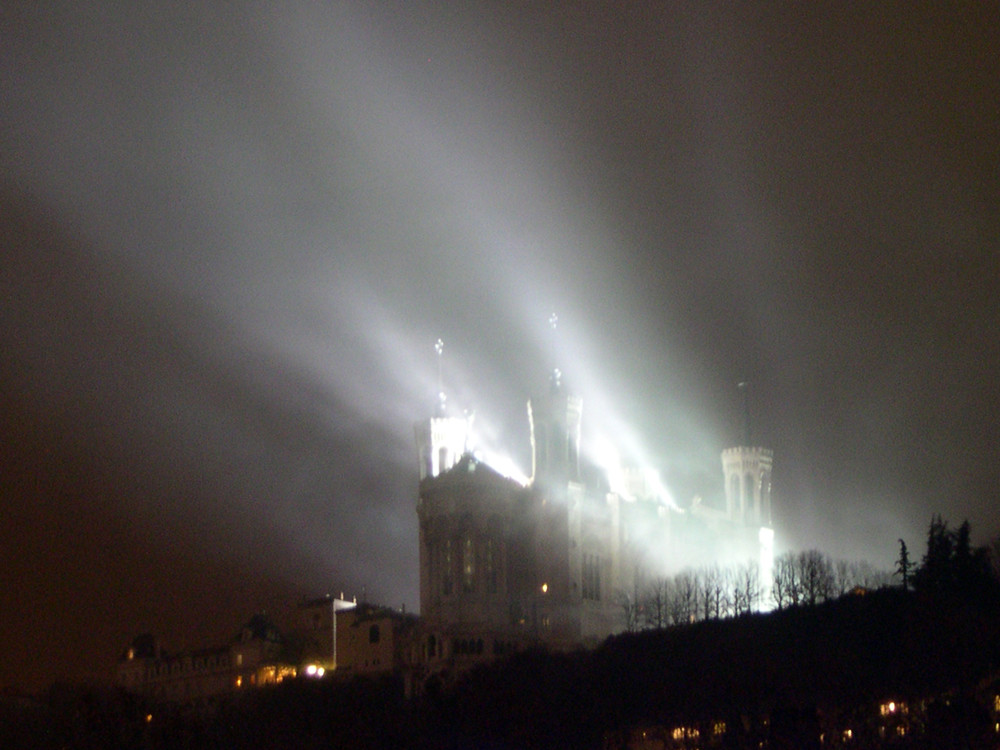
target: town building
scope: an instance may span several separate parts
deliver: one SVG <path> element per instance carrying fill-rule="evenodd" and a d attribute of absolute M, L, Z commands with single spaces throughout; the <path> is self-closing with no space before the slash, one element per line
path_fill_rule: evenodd
<path fill-rule="evenodd" d="M 121 655 L 116 670 L 117 683 L 128 691 L 154 699 L 182 703 L 194 703 L 247 687 L 278 683 L 296 674 L 296 666 L 288 660 L 286 640 L 266 616 L 259 614 L 253 616 L 227 644 L 221 646 L 173 653 L 166 651 L 154 636 L 147 634 L 137 636 Z"/>
<path fill-rule="evenodd" d="M 298 644 L 300 672 L 308 677 L 336 671 L 336 675 L 369 674 L 391 671 L 398 672 L 403 670 L 408 657 L 410 635 L 416 626 L 418 618 L 404 611 L 365 602 L 350 601 L 329 596 L 302 601 L 299 606 L 300 628 L 292 632 L 292 639 Z"/>

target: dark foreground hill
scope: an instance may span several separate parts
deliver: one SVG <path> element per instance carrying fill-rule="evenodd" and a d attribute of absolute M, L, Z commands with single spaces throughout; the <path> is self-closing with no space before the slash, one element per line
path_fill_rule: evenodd
<path fill-rule="evenodd" d="M 0 719 L 21 747 L 44 747 L 425 748 L 702 747 L 995 747 L 1000 656 L 1000 619 L 994 597 L 922 596 L 899 590 L 882 590 L 813 606 L 614 637 L 595 651 L 564 654 L 528 651 L 429 686 L 421 697 L 404 699 L 402 679 L 294 682 L 237 696 L 219 704 L 211 714 L 195 714 L 176 707 L 149 705 L 120 693 L 60 689 L 28 704 L 7 705 Z"/>

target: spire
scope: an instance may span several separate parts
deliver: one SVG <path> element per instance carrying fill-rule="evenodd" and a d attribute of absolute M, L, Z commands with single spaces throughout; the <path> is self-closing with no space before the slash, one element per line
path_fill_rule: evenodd
<path fill-rule="evenodd" d="M 443 357 L 444 343 L 442 339 L 438 338 L 435 343 L 434 348 L 437 356 L 438 376 L 438 405 L 437 409 L 438 415 L 442 417 L 446 415 L 447 398 L 443 386 L 442 357 Z"/>
<path fill-rule="evenodd" d="M 749 447 L 752 445 L 751 440 L 752 435 L 751 430 L 751 424 L 748 394 L 749 381 L 740 381 L 737 385 L 742 397 L 743 419 L 743 445 Z"/>
<path fill-rule="evenodd" d="M 452 468 L 468 450 L 468 433 L 471 420 L 469 415 L 448 417 L 447 400 L 443 384 L 443 360 L 444 342 L 439 337 L 433 346 L 437 357 L 438 379 L 438 389 L 437 406 L 435 415 L 414 425 L 418 451 L 419 475 L 421 480 L 430 477 L 434 477 Z"/>
<path fill-rule="evenodd" d="M 553 366 L 550 375 L 550 389 L 554 392 L 558 391 L 561 387 L 562 373 L 559 367 L 555 364 L 557 345 L 557 331 L 558 317 L 556 313 L 552 312 L 547 320 L 551 331 L 551 343 Z"/>

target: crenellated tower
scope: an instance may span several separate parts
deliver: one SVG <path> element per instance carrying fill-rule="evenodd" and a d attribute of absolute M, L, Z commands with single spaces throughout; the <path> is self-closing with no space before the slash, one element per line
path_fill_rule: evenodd
<path fill-rule="evenodd" d="M 765 601 L 769 595 L 774 556 L 774 532 L 772 524 L 771 481 L 773 462 L 773 452 L 769 449 L 752 444 L 748 395 L 748 383 L 738 383 L 743 399 L 744 425 L 743 444 L 723 451 L 721 455 L 725 486 L 726 516 L 734 525 L 745 528 L 748 544 L 756 547 Z"/>
<path fill-rule="evenodd" d="M 740 446 L 725 449 L 721 455 L 725 483 L 726 511 L 728 517 L 738 523 L 750 526 L 771 526 L 771 477 L 773 458 L 773 451 L 762 447 Z"/>

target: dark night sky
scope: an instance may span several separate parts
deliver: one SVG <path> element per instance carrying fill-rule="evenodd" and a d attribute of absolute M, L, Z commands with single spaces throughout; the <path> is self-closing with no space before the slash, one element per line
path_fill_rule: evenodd
<path fill-rule="evenodd" d="M 430 414 L 436 389 L 435 338 L 446 342 L 443 370 L 451 405 L 474 410 L 482 446 L 505 447 L 527 469 L 526 400 L 556 361 L 585 400 L 585 436 L 613 441 L 627 460 L 657 467 L 680 505 L 722 492 L 718 453 L 741 436 L 740 380 L 750 380 L 754 438 L 775 450 L 774 498 L 779 545 L 891 566 L 899 536 L 919 551 L 930 514 L 971 521 L 979 542 L 998 532 L 1000 381 L 1000 15 L 994 3 L 825 4 L 607 3 L 566 10 L 547 4 L 258 4 L 10 3 L 0 14 L 0 395 L 0 643 L 0 684 L 36 688 L 58 679 L 108 679 L 118 653 L 136 632 L 155 630 L 174 648 L 220 642 L 255 610 L 281 611 L 302 595 L 337 591 L 417 607 L 414 421 Z M 554 340 L 544 322 L 554 309 L 562 321 Z"/>

